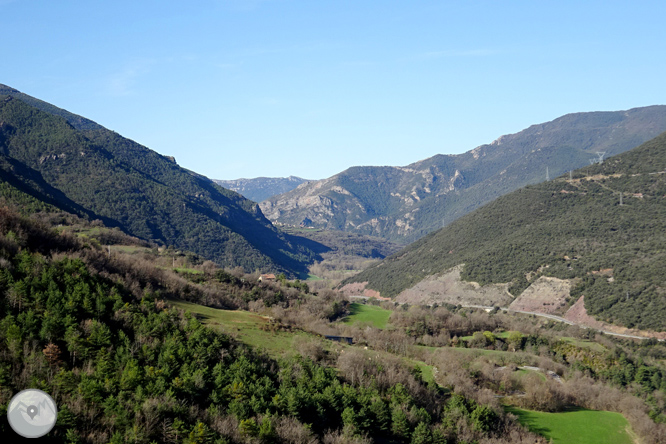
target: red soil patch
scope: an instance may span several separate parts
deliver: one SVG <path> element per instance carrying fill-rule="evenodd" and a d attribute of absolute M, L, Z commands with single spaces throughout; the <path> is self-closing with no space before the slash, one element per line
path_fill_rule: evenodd
<path fill-rule="evenodd" d="M 599 321 L 587 314 L 584 304 L 584 296 L 581 296 L 577 302 L 568 310 L 564 317 L 566 319 L 580 325 L 590 327 L 615 333 L 639 336 L 649 338 L 666 339 L 666 332 L 657 332 L 646 330 L 629 329 L 629 328 L 618 326 Z"/>
<path fill-rule="evenodd" d="M 388 301 L 392 300 L 389 298 L 381 297 L 380 292 L 372 289 L 365 288 L 368 282 L 361 283 L 352 283 L 348 284 L 341 288 L 341 290 L 345 296 L 364 296 L 370 298 L 375 298 L 379 300 Z"/>

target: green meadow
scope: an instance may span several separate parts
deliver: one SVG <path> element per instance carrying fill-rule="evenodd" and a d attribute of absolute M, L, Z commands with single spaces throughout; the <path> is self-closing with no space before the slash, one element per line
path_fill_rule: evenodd
<path fill-rule="evenodd" d="M 170 300 L 169 303 L 194 315 L 204 324 L 236 338 L 254 348 L 263 350 L 273 357 L 278 357 L 284 353 L 294 351 L 294 339 L 298 337 L 306 337 L 320 339 L 315 336 L 300 331 L 292 332 L 263 330 L 269 325 L 269 318 L 253 313 L 237 310 L 226 310 L 213 308 L 178 300 Z"/>
<path fill-rule="evenodd" d="M 597 411 L 581 409 L 573 409 L 564 412 L 548 413 L 521 409 L 507 405 L 506 410 L 516 415 L 521 423 L 534 432 L 543 436 L 554 444 L 634 444 L 634 440 L 630 437 L 629 425 L 625 417 L 618 413 L 605 411 Z"/>
<path fill-rule="evenodd" d="M 377 306 L 361 304 L 359 303 L 352 303 L 350 306 L 350 315 L 345 318 L 344 322 L 352 324 L 366 323 L 371 325 L 376 328 L 382 329 L 386 328 L 391 311 L 382 308 Z"/>
<path fill-rule="evenodd" d="M 181 273 L 190 274 L 203 274 L 203 271 L 188 267 L 176 267 L 171 269 L 173 269 L 173 270 Z"/>
<path fill-rule="evenodd" d="M 492 334 L 497 338 L 507 339 L 510 335 L 512 333 L 508 331 L 504 331 L 506 332 L 494 333 Z M 471 334 L 467 336 L 463 336 L 459 338 L 461 340 L 468 341 L 474 338 Z"/>
<path fill-rule="evenodd" d="M 598 343 L 593 341 L 585 340 L 578 339 L 569 337 L 562 337 L 561 340 L 568 343 L 580 348 L 586 348 L 595 352 L 603 353 L 608 350 L 605 347 Z"/>
<path fill-rule="evenodd" d="M 444 349 L 453 353 L 458 353 L 462 355 L 468 356 L 474 359 L 483 356 L 492 357 L 497 358 L 497 363 L 500 365 L 505 365 L 505 362 L 516 362 L 517 359 L 526 357 L 521 353 L 510 352 L 506 351 L 458 347 L 437 347 L 417 345 L 417 348 L 426 350 L 433 352 L 440 349 Z"/>
<path fill-rule="evenodd" d="M 226 310 L 213 308 L 179 300 L 169 300 L 170 304 L 194 315 L 204 324 L 236 338 L 242 342 L 254 348 L 266 351 L 270 356 L 277 358 L 286 353 L 295 353 L 294 339 L 298 337 L 308 338 L 312 340 L 320 341 L 324 348 L 329 350 L 331 345 L 342 348 L 347 348 L 347 344 L 335 343 L 324 340 L 317 336 L 300 331 L 291 332 L 267 331 L 261 327 L 269 324 L 268 318 L 249 312 L 237 310 Z M 423 381 L 434 382 L 433 366 L 415 359 L 402 358 L 406 365 L 420 368 Z M 371 314 L 369 319 L 379 318 L 380 324 L 384 326 L 391 312 L 378 307 L 355 304 L 370 308 L 357 322 L 369 322 L 367 313 Z M 365 351 L 370 355 L 371 353 L 390 354 L 381 352 Z"/>

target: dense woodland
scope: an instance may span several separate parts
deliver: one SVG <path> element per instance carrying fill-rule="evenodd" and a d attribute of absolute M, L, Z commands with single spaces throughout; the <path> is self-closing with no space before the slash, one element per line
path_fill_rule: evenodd
<path fill-rule="evenodd" d="M 369 287 L 378 290 L 385 296 L 393 296 L 430 275 L 439 273 L 464 262 L 463 278 L 481 284 L 510 282 L 512 295 L 517 296 L 532 282 L 542 275 L 574 280 L 571 303 L 584 294 L 587 311 L 599 319 L 631 327 L 666 330 L 665 266 L 666 236 L 666 133 L 634 150 L 608 159 L 601 165 L 594 165 L 573 172 L 571 181 L 568 174 L 551 181 L 527 187 L 502 197 L 445 228 L 424 238 L 351 279 L 358 282 L 369 281 Z"/>
<path fill-rule="evenodd" d="M 0 88 L 5 95 L 0 95 L 0 179 L 9 185 L 60 209 L 92 220 L 97 219 L 140 238 L 187 249 L 229 267 L 240 266 L 247 271 L 258 269 L 282 271 L 291 276 L 305 272 L 307 264 L 315 258 L 315 254 L 300 243 L 300 239 L 279 233 L 262 214 L 255 203 L 202 177 L 181 168 L 174 161 L 100 126 L 35 99 L 24 101 L 26 96 L 12 90 Z"/>
<path fill-rule="evenodd" d="M 4 209 L 0 212 L 1 309 L 0 332 L 5 340 L 0 343 L 0 404 L 4 410 L 13 393 L 29 386 L 51 392 L 59 407 L 58 422 L 49 440 L 57 442 L 307 442 L 314 438 L 329 442 L 363 442 L 370 436 L 397 442 L 505 442 L 500 435 L 531 437 L 501 412 L 461 396 L 452 396 L 424 382 L 397 360 L 380 361 L 360 378 L 354 376 L 356 365 L 339 373 L 324 363 L 301 357 L 276 361 L 206 327 L 193 318 L 169 307 L 160 297 L 176 292 L 199 298 L 214 297 L 215 291 L 198 293 L 197 284 L 179 281 L 145 265 L 141 267 L 104 255 L 104 251 L 66 234 L 55 234 Z M 230 285 L 244 282 L 225 272 L 215 274 L 218 283 Z M 293 288 L 292 297 L 298 300 L 309 297 Z M 3 410 L 0 431 L 9 433 Z M 289 300 L 282 299 L 281 306 L 289 308 Z"/>
<path fill-rule="evenodd" d="M 0 333 L 7 340 L 0 344 L 0 404 L 4 410 L 13 393 L 27 387 L 38 387 L 52 394 L 60 407 L 59 420 L 49 438 L 54 442 L 270 442 L 306 443 L 316 439 L 328 443 L 364 442 L 461 443 L 539 442 L 539 438 L 519 426 L 498 401 L 498 394 L 517 406 L 554 412 L 572 406 L 621 412 L 645 443 L 658 443 L 666 421 L 666 369 L 658 362 L 666 358 L 666 348 L 653 342 L 638 346 L 598 338 L 605 347 L 597 352 L 560 340 L 557 325 L 544 326 L 504 315 L 470 312 L 451 307 L 416 307 L 385 305 L 392 310 L 389 330 L 340 323 L 350 304 L 330 289 L 313 294 L 307 284 L 279 277 L 275 283 L 261 283 L 240 269 L 224 271 L 192 254 L 165 251 L 169 263 L 196 268 L 202 272 L 171 271 L 158 267 L 162 256 L 150 257 L 151 246 L 115 230 L 84 228 L 52 231 L 5 208 L 0 215 L 1 276 Z M 276 329 L 309 332 L 313 338 L 296 343 L 296 354 L 273 359 L 205 326 L 191 316 L 169 307 L 168 300 L 176 296 L 211 306 L 249 310 L 273 317 Z M 351 335 L 359 346 L 334 351 L 316 339 L 319 334 Z M 520 378 L 515 366 L 533 365 L 563 376 L 564 385 L 538 376 Z M 451 354 L 458 347 L 512 352 L 497 361 L 484 356 Z M 140 246 L 147 253 L 131 255 L 109 254 L 100 242 Z M 417 360 L 440 370 L 434 380 L 424 378 L 419 367 L 411 366 L 403 359 Z M 561 331 L 566 336 L 587 337 L 591 331 Z M 53 224 L 53 213 L 44 219 Z"/>

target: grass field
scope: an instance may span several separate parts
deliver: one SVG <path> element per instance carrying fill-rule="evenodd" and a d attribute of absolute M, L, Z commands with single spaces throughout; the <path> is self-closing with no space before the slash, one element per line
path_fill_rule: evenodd
<path fill-rule="evenodd" d="M 176 267 L 172 270 L 182 273 L 197 274 L 203 274 L 203 271 L 192 268 L 184 267 Z"/>
<path fill-rule="evenodd" d="M 493 335 L 497 338 L 507 339 L 509 336 L 511 332 L 505 331 L 507 332 L 493 333 Z M 461 340 L 468 341 L 474 338 L 473 337 L 472 335 L 468 335 L 470 336 L 463 336 L 459 338 Z"/>
<path fill-rule="evenodd" d="M 302 337 L 321 342 L 322 346 L 327 350 L 333 344 L 337 347 L 347 348 L 347 345 L 324 340 L 317 336 L 300 331 L 294 332 L 273 332 L 261 330 L 262 325 L 268 324 L 268 318 L 249 312 L 217 309 L 179 300 L 169 300 L 170 304 L 193 314 L 204 324 L 230 335 L 254 348 L 265 350 L 271 356 L 275 358 L 279 357 L 285 353 L 297 353 L 294 346 L 294 338 Z M 417 366 L 421 369 L 423 381 L 434 382 L 433 367 L 415 359 L 403 358 L 404 363 L 412 367 Z M 365 351 L 369 355 L 373 353 L 389 355 L 388 353 L 372 351 Z"/>
<path fill-rule="evenodd" d="M 629 425 L 626 419 L 621 414 L 607 411 L 596 411 L 581 409 L 573 409 L 569 411 L 554 413 L 538 412 L 507 406 L 506 410 L 518 416 L 519 421 L 532 431 L 552 440 L 552 444 L 635 444 L 629 433 Z"/>
<path fill-rule="evenodd" d="M 605 347 L 598 343 L 593 341 L 583 340 L 570 337 L 562 337 L 561 340 L 581 348 L 587 348 L 593 351 L 602 353 L 608 350 Z"/>
<path fill-rule="evenodd" d="M 435 351 L 441 348 L 452 352 L 453 353 L 458 353 L 470 356 L 474 358 L 482 356 L 495 357 L 499 359 L 503 359 L 507 362 L 520 362 L 525 361 L 525 354 L 505 351 L 470 348 L 446 347 L 437 347 L 423 346 L 419 345 L 418 348 L 422 348 L 431 351 Z M 498 361 L 498 364 L 504 365 L 503 360 L 502 362 Z"/>
<path fill-rule="evenodd" d="M 128 254 L 133 254 L 139 252 L 144 252 L 150 250 L 149 248 L 137 246 L 123 245 L 113 245 L 110 247 L 111 251 L 127 253 Z"/>
<path fill-rule="evenodd" d="M 356 303 L 352 303 L 350 306 L 350 315 L 345 318 L 344 322 L 352 324 L 364 323 L 368 323 L 376 328 L 382 329 L 386 328 L 391 311 L 375 306 Z"/>
<path fill-rule="evenodd" d="M 521 369 L 519 369 L 514 372 L 519 381 L 520 380 L 531 374 L 534 374 L 539 376 L 542 380 L 546 381 L 547 379 L 546 375 L 540 371 Z"/>
<path fill-rule="evenodd" d="M 274 332 L 261 330 L 262 326 L 268 324 L 268 318 L 249 312 L 217 309 L 183 301 L 175 300 L 170 300 L 169 303 L 193 314 L 203 323 L 232 336 L 254 348 L 264 350 L 273 357 L 278 357 L 284 353 L 294 351 L 294 339 L 299 336 L 313 338 L 324 341 L 317 337 L 303 332 Z"/>
<path fill-rule="evenodd" d="M 405 360 L 409 365 L 416 366 L 421 370 L 421 374 L 422 378 L 425 382 L 435 382 L 434 375 L 434 367 L 425 363 L 421 361 L 405 358 Z"/>

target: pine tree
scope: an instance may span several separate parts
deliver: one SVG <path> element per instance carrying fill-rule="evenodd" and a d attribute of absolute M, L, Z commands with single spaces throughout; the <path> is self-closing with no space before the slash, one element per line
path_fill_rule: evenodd
<path fill-rule="evenodd" d="M 433 436 L 427 424 L 421 421 L 416 427 L 412 435 L 411 444 L 433 444 Z"/>

